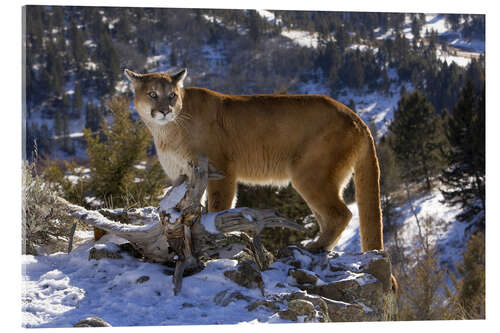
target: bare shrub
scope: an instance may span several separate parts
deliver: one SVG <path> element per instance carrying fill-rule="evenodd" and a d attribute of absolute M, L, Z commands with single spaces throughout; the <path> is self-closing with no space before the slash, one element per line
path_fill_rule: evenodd
<path fill-rule="evenodd" d="M 23 235 L 22 239 L 23 243 L 22 252 L 24 254 L 38 255 L 62 251 L 66 251 L 70 232 L 74 219 L 66 211 L 64 207 L 56 199 L 57 195 L 47 184 L 45 180 L 35 172 L 35 163 L 30 164 L 26 163 L 23 166 Z"/>

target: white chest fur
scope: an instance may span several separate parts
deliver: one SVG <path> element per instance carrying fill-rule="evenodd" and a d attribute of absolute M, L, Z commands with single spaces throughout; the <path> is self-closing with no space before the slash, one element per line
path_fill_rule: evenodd
<path fill-rule="evenodd" d="M 164 152 L 158 151 L 158 156 L 160 163 L 168 178 L 172 181 L 176 180 L 179 176 L 183 174 L 187 174 L 188 170 L 188 163 L 187 159 L 183 157 L 183 156 L 176 152 L 170 151 Z"/>

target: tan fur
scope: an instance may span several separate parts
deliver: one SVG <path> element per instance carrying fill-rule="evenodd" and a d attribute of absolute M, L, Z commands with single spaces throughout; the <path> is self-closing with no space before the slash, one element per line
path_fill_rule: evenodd
<path fill-rule="evenodd" d="M 379 192 L 379 169 L 373 139 L 368 128 L 357 115 L 341 103 L 322 95 L 259 95 L 239 96 L 227 95 L 201 88 L 182 88 L 185 71 L 173 76 L 157 73 L 140 75 L 126 70 L 126 74 L 134 84 L 136 108 L 153 135 L 159 159 L 168 177 L 174 179 L 185 171 L 188 161 L 195 161 L 199 153 L 204 154 L 214 166 L 226 176 L 223 180 L 210 180 L 207 188 L 209 211 L 218 211 L 230 208 L 235 195 L 237 182 L 252 184 L 286 184 L 290 182 L 307 203 L 316 216 L 320 226 L 319 238 L 309 247 L 313 250 L 331 249 L 351 219 L 351 213 L 343 201 L 342 192 L 353 172 L 360 218 L 362 250 L 383 249 L 382 226 Z M 161 118 L 154 110 L 168 107 L 172 114 L 166 114 L 173 119 L 167 123 L 153 119 L 152 114 Z M 173 105 L 168 106 L 167 96 L 174 91 L 179 97 Z M 153 90 L 158 93 L 158 99 L 153 99 L 148 94 Z"/>

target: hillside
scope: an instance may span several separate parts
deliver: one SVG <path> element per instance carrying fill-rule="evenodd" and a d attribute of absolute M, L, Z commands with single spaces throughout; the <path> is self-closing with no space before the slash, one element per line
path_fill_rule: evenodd
<path fill-rule="evenodd" d="M 321 12 L 301 12 L 295 17 L 286 11 L 190 10 L 168 9 L 146 10 L 121 8 L 73 7 L 34 7 L 27 7 L 28 22 L 27 54 L 27 157 L 31 156 L 34 138 L 40 153 L 49 153 L 54 157 L 69 159 L 73 156 L 85 157 L 82 130 L 84 126 L 96 129 L 101 118 L 107 114 L 104 104 L 113 94 L 130 93 L 130 87 L 121 70 L 126 67 L 142 72 L 173 71 L 181 67 L 190 68 L 186 86 L 200 86 L 226 93 L 244 94 L 281 92 L 294 93 L 322 93 L 333 97 L 358 111 L 366 122 L 376 123 L 379 137 L 385 134 L 404 86 L 406 92 L 416 88 L 426 91 L 437 109 L 450 108 L 456 100 L 458 90 L 463 83 L 460 79 L 463 74 L 476 80 L 484 54 L 484 18 L 480 15 L 352 13 L 327 15 Z M 61 26 L 57 17 L 71 17 L 69 23 Z M 186 24 L 190 24 L 191 29 L 181 29 Z M 418 39 L 413 35 L 418 30 Z"/>

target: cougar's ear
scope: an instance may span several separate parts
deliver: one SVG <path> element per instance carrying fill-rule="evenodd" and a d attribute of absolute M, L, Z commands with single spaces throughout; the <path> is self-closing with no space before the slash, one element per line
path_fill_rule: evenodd
<path fill-rule="evenodd" d="M 141 82 L 143 77 L 143 74 L 139 74 L 132 71 L 128 69 L 125 69 L 124 72 L 126 76 L 131 82 L 135 84 L 136 83 Z"/>
<path fill-rule="evenodd" d="M 185 67 L 183 70 L 176 74 L 172 76 L 173 83 L 179 88 L 183 88 L 183 84 L 184 80 L 187 75 L 187 70 Z"/>

